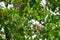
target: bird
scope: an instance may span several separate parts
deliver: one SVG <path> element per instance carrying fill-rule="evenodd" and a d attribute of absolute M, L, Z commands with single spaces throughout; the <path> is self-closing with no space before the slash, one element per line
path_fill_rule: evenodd
<path fill-rule="evenodd" d="M 38 30 L 41 30 L 43 27 L 43 25 L 36 20 L 32 19 L 31 18 L 30 23 L 32 23 L 32 24 L 37 26 Z"/>

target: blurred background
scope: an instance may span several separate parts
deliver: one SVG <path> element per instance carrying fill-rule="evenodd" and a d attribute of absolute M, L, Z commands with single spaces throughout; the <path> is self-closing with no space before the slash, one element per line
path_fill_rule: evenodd
<path fill-rule="evenodd" d="M 0 40 L 60 40 L 60 0 L 0 0 Z"/>

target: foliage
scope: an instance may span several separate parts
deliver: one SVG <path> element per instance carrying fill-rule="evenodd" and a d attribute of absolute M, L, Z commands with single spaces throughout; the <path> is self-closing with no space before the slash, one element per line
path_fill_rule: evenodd
<path fill-rule="evenodd" d="M 6 32 L 8 36 L 7 37 L 9 38 L 7 38 L 3 39 L 5 38 L 0 37 L 1 40 L 3 40 L 4 39 L 5 40 L 6 39 L 13 40 L 37 40 L 41 39 L 46 40 L 44 39 L 51 40 L 60 40 L 60 15 L 54 15 L 51 13 L 49 13 L 51 12 L 46 9 L 40 4 L 41 0 L 11 0 L 12 4 L 15 6 L 11 9 L 10 10 L 6 8 L 7 9 L 1 9 L 0 7 L 0 32 L 1 32 L 1 29 L 4 28 L 4 35 L 6 35 Z M 54 10 L 55 12 L 56 7 L 59 7 L 59 9 L 58 13 L 60 10 L 60 6 L 59 6 L 60 2 L 59 4 L 60 1 L 50 0 L 46 0 L 47 2 L 46 1 L 47 4 L 46 4 L 50 10 L 51 8 L 53 12 Z M 45 27 L 41 30 L 37 30 L 39 29 L 34 25 L 33 25 L 30 23 L 28 22 L 32 19 L 34 19 L 39 21 L 39 22 L 43 21 L 44 22 L 43 26 Z M 10 0 L 8 1 L 4 0 L 5 4 L 7 5 L 10 1 Z M 33 39 L 32 35 L 33 36 L 34 35 L 38 35 Z M 48 15 L 47 19 L 46 16 L 46 15 Z M 3 33 L 0 33 L 1 35 Z M 50 4 L 47 3 L 49 2 Z M 46 17 L 46 21 L 45 19 Z M 6 37 L 7 36 L 5 36 L 5 37 Z"/>

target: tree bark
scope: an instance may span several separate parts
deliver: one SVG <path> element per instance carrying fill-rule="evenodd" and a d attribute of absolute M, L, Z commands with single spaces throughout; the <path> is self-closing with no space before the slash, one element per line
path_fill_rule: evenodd
<path fill-rule="evenodd" d="M 10 40 L 10 38 L 9 31 L 7 27 L 4 28 L 6 40 Z"/>

